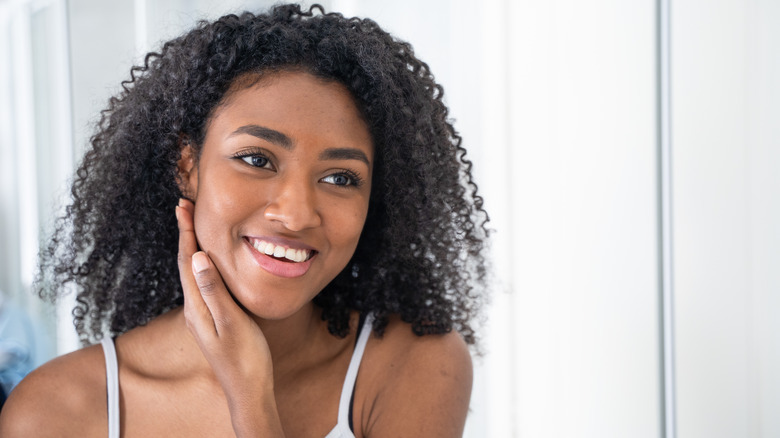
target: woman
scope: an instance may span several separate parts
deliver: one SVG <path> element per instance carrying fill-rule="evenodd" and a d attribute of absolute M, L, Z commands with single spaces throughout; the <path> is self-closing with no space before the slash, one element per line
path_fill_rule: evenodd
<path fill-rule="evenodd" d="M 396 41 L 372 22 L 286 4 L 261 15 L 226 16 L 213 23 L 205 23 L 148 56 L 143 67 L 135 67 L 121 94 L 112 99 L 73 184 L 73 200 L 44 253 L 39 282 L 43 296 L 68 284 L 78 289 L 75 325 L 84 343 L 101 342 L 44 364 L 17 387 L 0 417 L 1 437 L 30 436 L 317 436 L 340 437 L 457 436 L 462 434 L 471 388 L 471 362 L 467 345 L 476 342 L 469 320 L 477 313 L 484 284 L 485 215 L 457 134 L 448 122 L 441 88 L 407 43 Z"/>

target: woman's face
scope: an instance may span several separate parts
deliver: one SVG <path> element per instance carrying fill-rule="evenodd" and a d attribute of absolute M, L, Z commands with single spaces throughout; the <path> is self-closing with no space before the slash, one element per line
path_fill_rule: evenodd
<path fill-rule="evenodd" d="M 341 83 L 324 81 L 304 72 L 281 72 L 267 75 L 250 88 L 237 87 L 216 110 L 209 124 L 199 160 L 187 159 L 186 150 L 180 164 L 186 191 L 195 201 L 194 224 L 199 245 L 212 259 L 234 297 L 251 313 L 263 319 L 281 319 L 291 315 L 308 303 L 346 266 L 356 248 L 367 214 L 372 177 L 373 147 L 371 136 L 348 90 Z"/>

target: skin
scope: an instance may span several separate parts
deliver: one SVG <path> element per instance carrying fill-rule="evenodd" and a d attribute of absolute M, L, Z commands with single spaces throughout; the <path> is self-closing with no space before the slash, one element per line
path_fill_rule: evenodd
<path fill-rule="evenodd" d="M 200 156 L 184 142 L 179 167 L 183 191 L 194 203 L 183 199 L 175 209 L 180 229 L 179 262 L 185 305 L 117 338 L 122 436 L 239 436 L 325 436 L 336 424 L 340 392 L 353 349 L 359 314 L 352 313 L 350 335 L 343 339 L 330 335 L 311 299 L 346 266 L 358 242 L 368 207 L 374 150 L 368 130 L 347 88 L 302 72 L 283 72 L 264 77 L 250 87 L 236 85 L 211 117 Z M 399 318 L 392 318 L 382 339 L 371 334 L 358 374 L 352 419 L 356 437 L 450 437 L 461 436 L 469 401 L 472 379 L 471 359 L 464 341 L 457 333 L 418 337 Z M 106 437 L 107 431 L 104 358 L 100 346 L 92 346 L 57 358 L 33 372 L 14 390 L 0 417 L 0 437 L 53 436 Z M 278 239 L 290 246 L 317 250 L 304 273 L 291 276 L 264 268 L 248 242 L 253 238 Z M 242 128 L 261 125 L 266 131 Z"/>

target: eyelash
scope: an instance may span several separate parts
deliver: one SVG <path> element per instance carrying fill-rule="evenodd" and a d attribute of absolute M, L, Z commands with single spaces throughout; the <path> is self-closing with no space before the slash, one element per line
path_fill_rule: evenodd
<path fill-rule="evenodd" d="M 270 158 L 261 150 L 252 148 L 246 150 L 240 151 L 233 155 L 233 158 L 242 160 L 247 164 L 253 167 L 262 168 L 266 168 L 271 162 Z M 337 187 L 348 188 L 352 187 L 357 188 L 361 186 L 364 182 L 363 178 L 356 172 L 346 169 L 339 169 L 337 172 L 326 176 L 323 179 L 341 176 L 347 177 L 350 181 L 346 184 L 331 184 Z M 254 165 L 249 161 L 254 158 L 262 158 L 267 161 L 261 166 Z"/>

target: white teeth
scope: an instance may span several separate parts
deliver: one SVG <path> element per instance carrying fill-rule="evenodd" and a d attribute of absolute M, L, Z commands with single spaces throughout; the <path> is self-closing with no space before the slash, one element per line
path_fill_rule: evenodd
<path fill-rule="evenodd" d="M 258 252 L 273 256 L 278 258 L 283 257 L 294 262 L 304 262 L 309 256 L 309 250 L 288 248 L 282 246 L 278 246 L 269 242 L 253 240 L 252 245 Z"/>

